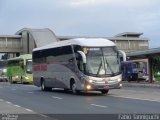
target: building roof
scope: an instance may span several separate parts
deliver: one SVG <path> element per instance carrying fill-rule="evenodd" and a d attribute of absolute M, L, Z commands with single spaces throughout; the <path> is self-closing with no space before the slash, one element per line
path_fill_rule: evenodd
<path fill-rule="evenodd" d="M 143 37 L 139 37 L 141 38 L 137 37 L 122 37 L 124 36 L 120 37 L 95 37 L 81 36 L 57 36 L 57 39 L 61 40 L 65 40 L 79 38 L 102 38 L 112 40 L 142 40 L 147 41 L 150 39 Z"/>
<path fill-rule="evenodd" d="M 122 33 L 118 34 L 114 37 L 139 37 L 144 33 L 134 32 L 124 32 Z"/>
<path fill-rule="evenodd" d="M 124 41 L 128 40 L 133 41 L 131 40 L 135 41 L 133 40 L 139 41 L 143 40 L 144 41 L 149 41 L 149 39 L 144 37 L 139 37 L 141 38 L 135 37 L 106 37 L 110 40 L 124 40 Z"/>
<path fill-rule="evenodd" d="M 126 54 L 128 57 L 133 56 L 146 56 L 150 55 L 151 56 L 155 54 L 160 54 L 160 48 L 155 48 L 151 49 L 141 51 L 138 51 L 126 52 Z"/>
<path fill-rule="evenodd" d="M 19 35 L 0 35 L 1 38 L 21 38 L 21 36 Z"/>
<path fill-rule="evenodd" d="M 58 40 L 56 37 L 56 36 L 53 32 L 52 30 L 51 32 L 51 30 L 47 28 L 41 29 L 34 29 L 28 28 L 24 28 L 22 29 L 17 32 L 16 31 L 16 35 L 21 35 L 23 31 L 27 31 L 29 34 L 30 32 L 30 34 L 33 38 L 34 39 L 37 46 L 38 47 L 39 47 L 55 42 L 59 41 Z"/>

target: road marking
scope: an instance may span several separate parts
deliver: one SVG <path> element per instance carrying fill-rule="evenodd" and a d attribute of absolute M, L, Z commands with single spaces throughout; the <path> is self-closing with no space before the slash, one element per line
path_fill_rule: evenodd
<path fill-rule="evenodd" d="M 107 106 L 105 106 L 94 104 L 90 104 L 90 105 L 98 107 L 107 108 Z"/>
<path fill-rule="evenodd" d="M 5 101 L 7 104 L 13 104 L 13 106 L 20 108 L 22 106 L 16 105 L 8 101 Z M 24 108 L 25 110 L 27 110 L 28 112 L 34 112 L 33 110 L 30 109 Z M 0 99 L 0 101 L 4 101 L 3 99 Z M 43 117 L 49 117 L 44 115 L 44 114 Z M 40 114 L 42 116 L 42 114 Z M 22 107 L 23 108 L 23 107 Z"/>
<path fill-rule="evenodd" d="M 6 102 L 6 103 L 11 104 L 11 102 L 7 101 Z"/>
<path fill-rule="evenodd" d="M 126 90 L 129 92 L 133 92 L 137 93 L 137 91 L 135 90 Z M 142 90 L 138 91 L 138 93 L 146 93 L 146 91 L 140 91 Z"/>
<path fill-rule="evenodd" d="M 21 107 L 22 106 L 16 105 L 13 106 L 17 107 Z"/>
<path fill-rule="evenodd" d="M 37 87 L 34 85 L 24 85 L 22 86 L 33 87 Z"/>
<path fill-rule="evenodd" d="M 122 91 L 127 92 L 135 92 L 138 93 L 136 92 L 138 91 L 134 90 L 122 89 L 119 91 L 124 92 Z M 140 92 L 139 90 L 138 92 Z"/>
<path fill-rule="evenodd" d="M 30 111 L 28 112 L 33 112 L 33 110 L 25 108 L 25 110 Z"/>
<path fill-rule="evenodd" d="M 52 96 L 52 98 L 57 99 L 64 99 L 59 97 L 54 96 Z"/>
<path fill-rule="evenodd" d="M 33 94 L 33 92 L 28 92 L 29 94 Z"/>
<path fill-rule="evenodd" d="M 160 102 L 160 100 L 154 100 L 150 99 L 138 98 L 134 97 L 133 99 L 133 97 L 121 96 L 109 95 L 113 97 L 118 97 L 130 99 L 141 100 L 154 102 Z"/>
<path fill-rule="evenodd" d="M 159 94 L 160 92 L 158 92 L 154 91 L 153 94 Z"/>
<path fill-rule="evenodd" d="M 46 118 L 49 117 L 43 114 L 38 114 L 41 116 Z"/>

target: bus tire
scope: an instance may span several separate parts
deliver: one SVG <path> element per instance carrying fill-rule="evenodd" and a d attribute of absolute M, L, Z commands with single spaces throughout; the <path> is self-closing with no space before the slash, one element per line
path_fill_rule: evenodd
<path fill-rule="evenodd" d="M 76 88 L 76 84 L 74 82 L 71 86 L 72 90 L 72 93 L 75 94 L 77 93 Z"/>
<path fill-rule="evenodd" d="M 71 80 L 71 89 L 73 94 L 77 94 L 81 92 L 78 90 L 77 91 L 77 87 L 76 84 L 74 80 Z"/>
<path fill-rule="evenodd" d="M 45 80 L 41 80 L 41 90 L 44 91 L 51 91 L 52 89 L 53 88 L 47 87 L 45 85 Z"/>
<path fill-rule="evenodd" d="M 109 91 L 109 89 L 105 89 L 107 90 L 101 90 L 102 95 L 103 94 L 107 94 Z"/>
<path fill-rule="evenodd" d="M 22 75 L 20 78 L 21 84 L 24 84 Z"/>
<path fill-rule="evenodd" d="M 70 90 L 68 88 L 64 88 L 64 91 L 67 92 Z"/>

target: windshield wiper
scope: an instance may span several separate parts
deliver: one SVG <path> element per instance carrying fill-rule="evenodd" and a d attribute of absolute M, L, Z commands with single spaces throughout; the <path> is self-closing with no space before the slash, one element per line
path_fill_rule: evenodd
<path fill-rule="evenodd" d="M 102 65 L 102 59 L 98 69 L 96 76 L 98 76 Z"/>
<path fill-rule="evenodd" d="M 108 62 L 106 57 L 105 56 L 105 60 L 107 64 L 107 65 L 109 68 L 112 74 L 113 76 L 114 74 L 114 73 L 112 69 L 111 68 L 110 64 Z M 107 70 L 106 69 L 106 71 L 107 71 Z"/>

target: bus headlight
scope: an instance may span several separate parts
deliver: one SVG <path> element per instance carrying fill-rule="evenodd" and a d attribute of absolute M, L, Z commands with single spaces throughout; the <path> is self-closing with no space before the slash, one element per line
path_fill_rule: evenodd
<path fill-rule="evenodd" d="M 122 79 L 120 78 L 119 77 L 118 82 L 121 82 Z"/>
<path fill-rule="evenodd" d="M 91 89 L 91 85 L 87 85 L 86 87 L 88 90 Z"/>
<path fill-rule="evenodd" d="M 25 80 L 28 80 L 30 78 L 26 77 L 25 76 Z"/>
<path fill-rule="evenodd" d="M 96 83 L 98 81 L 94 80 L 88 80 L 89 83 Z"/>
<path fill-rule="evenodd" d="M 93 83 L 93 80 L 89 80 L 89 83 Z"/>

